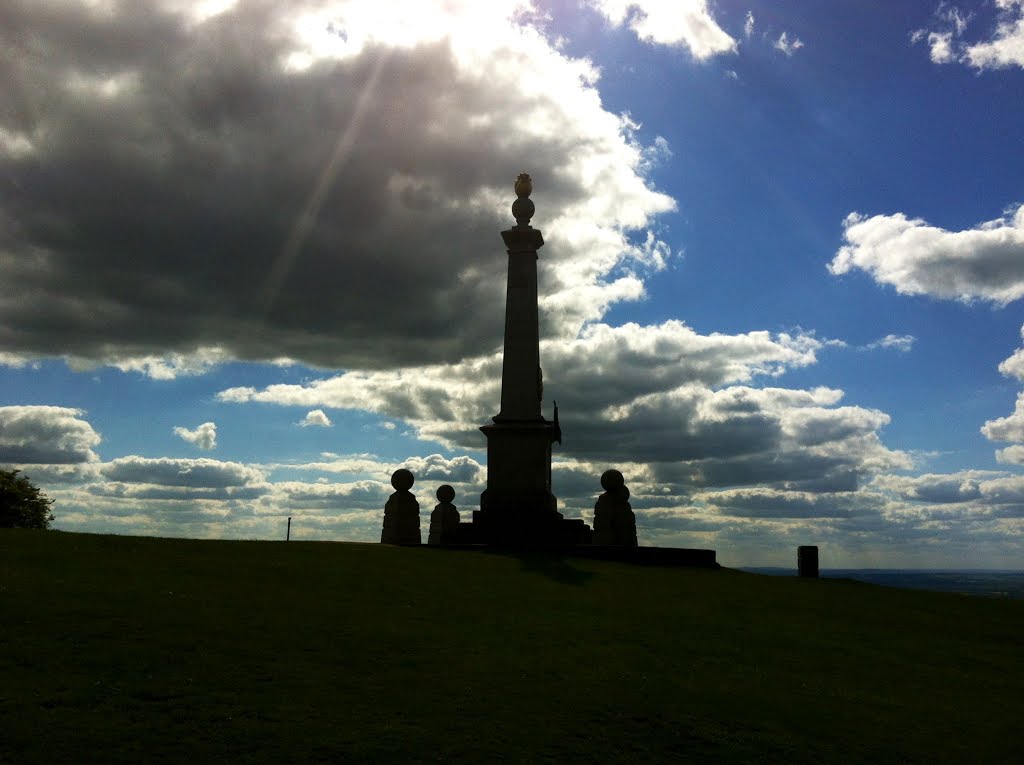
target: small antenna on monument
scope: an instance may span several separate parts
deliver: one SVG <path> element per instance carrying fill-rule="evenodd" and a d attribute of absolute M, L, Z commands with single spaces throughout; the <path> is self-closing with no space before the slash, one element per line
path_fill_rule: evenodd
<path fill-rule="evenodd" d="M 558 409 L 557 401 L 553 400 L 553 404 L 554 408 L 553 413 L 553 420 L 555 435 L 555 440 L 560 446 L 562 443 L 562 434 L 559 422 Z"/>

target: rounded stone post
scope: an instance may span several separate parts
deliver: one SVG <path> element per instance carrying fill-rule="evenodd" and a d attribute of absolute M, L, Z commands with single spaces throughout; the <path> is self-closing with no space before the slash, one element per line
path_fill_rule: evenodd
<path fill-rule="evenodd" d="M 455 496 L 455 490 L 449 485 L 443 485 L 437 489 L 436 496 L 439 501 L 432 512 L 427 544 L 434 545 L 454 544 L 457 540 L 460 517 L 456 507 L 452 502 Z"/>
<path fill-rule="evenodd" d="M 619 470 L 611 469 L 603 473 L 600 480 L 605 491 L 599 498 L 595 508 L 592 544 L 597 545 L 632 547 L 638 547 L 634 513 L 628 501 L 630 493 L 624 482 L 624 478 Z"/>
<path fill-rule="evenodd" d="M 396 490 L 386 502 L 381 538 L 381 544 L 418 545 L 422 543 L 419 516 L 419 506 L 413 494 L 409 491 L 414 483 L 414 475 L 408 469 L 398 469 L 392 474 L 391 483 Z"/>

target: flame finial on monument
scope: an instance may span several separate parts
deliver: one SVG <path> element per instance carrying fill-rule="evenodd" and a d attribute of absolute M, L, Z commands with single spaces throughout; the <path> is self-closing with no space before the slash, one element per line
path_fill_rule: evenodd
<path fill-rule="evenodd" d="M 529 228 L 530 221 L 535 211 L 535 204 L 528 198 L 532 192 L 532 181 L 531 176 L 527 173 L 523 172 L 517 176 L 514 186 L 517 197 L 512 206 L 512 212 L 518 227 Z"/>

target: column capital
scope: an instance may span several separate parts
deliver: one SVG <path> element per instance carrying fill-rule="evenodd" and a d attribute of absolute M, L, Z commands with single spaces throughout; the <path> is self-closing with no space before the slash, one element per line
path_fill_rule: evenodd
<path fill-rule="evenodd" d="M 530 226 L 516 226 L 500 233 L 510 254 L 538 250 L 544 243 L 541 231 Z"/>

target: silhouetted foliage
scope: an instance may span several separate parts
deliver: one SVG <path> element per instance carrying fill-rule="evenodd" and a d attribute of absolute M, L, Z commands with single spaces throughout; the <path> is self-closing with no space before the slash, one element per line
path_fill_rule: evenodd
<path fill-rule="evenodd" d="M 0 528 L 24 528 L 47 529 L 54 518 L 50 511 L 50 506 L 53 502 L 25 476 L 19 474 L 19 470 L 0 470 Z"/>

